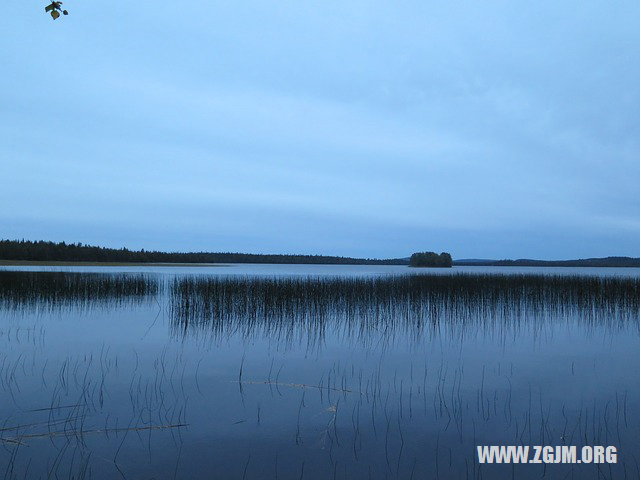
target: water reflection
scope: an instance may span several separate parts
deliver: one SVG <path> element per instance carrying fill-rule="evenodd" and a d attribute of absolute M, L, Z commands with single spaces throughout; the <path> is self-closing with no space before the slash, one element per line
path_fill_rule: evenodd
<path fill-rule="evenodd" d="M 0 473 L 6 479 L 41 478 L 233 478 L 242 479 L 463 478 L 636 478 L 640 439 L 636 419 L 640 414 L 640 387 L 637 382 L 640 306 L 639 279 L 617 277 L 587 278 L 510 275 L 291 277 L 158 276 L 146 274 L 13 273 L 0 279 Z M 617 465 L 478 465 L 475 453 L 475 445 L 616 445 L 621 453 Z"/>

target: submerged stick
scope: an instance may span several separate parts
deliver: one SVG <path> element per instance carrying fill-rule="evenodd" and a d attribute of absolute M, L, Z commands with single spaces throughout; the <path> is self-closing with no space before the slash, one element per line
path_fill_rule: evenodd
<path fill-rule="evenodd" d="M 168 429 L 179 428 L 188 426 L 188 424 L 172 424 L 170 425 L 153 425 L 140 427 L 101 429 L 83 430 L 73 430 L 57 431 L 41 433 L 27 434 L 12 438 L 0 438 L 3 442 L 12 443 L 19 443 L 25 445 L 19 441 L 24 439 L 35 438 L 49 438 L 61 436 L 73 436 L 96 433 L 124 432 L 133 431 L 144 431 Z"/>
<path fill-rule="evenodd" d="M 362 395 L 366 395 L 366 393 L 360 391 L 343 388 L 334 387 L 317 385 L 305 384 L 289 383 L 277 382 L 268 380 L 262 381 L 241 381 L 237 380 L 235 381 L 230 381 L 231 383 L 235 383 L 255 385 L 269 385 L 303 389 L 310 388 L 321 390 L 328 390 L 347 393 L 356 393 Z"/>

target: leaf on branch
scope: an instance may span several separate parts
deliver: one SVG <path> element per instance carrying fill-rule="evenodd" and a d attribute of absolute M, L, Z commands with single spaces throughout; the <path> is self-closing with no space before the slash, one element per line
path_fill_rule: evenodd
<path fill-rule="evenodd" d="M 49 5 L 45 7 L 45 12 L 50 12 L 51 15 L 54 20 L 60 17 L 60 12 L 65 15 L 68 15 L 68 11 L 61 8 L 63 2 L 57 1 L 52 1 Z"/>

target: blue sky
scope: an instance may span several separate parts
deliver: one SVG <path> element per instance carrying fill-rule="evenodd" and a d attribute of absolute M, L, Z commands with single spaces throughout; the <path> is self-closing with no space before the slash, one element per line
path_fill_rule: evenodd
<path fill-rule="evenodd" d="M 330 254 L 376 257 L 404 256 L 419 250 L 450 251 L 455 258 L 567 258 L 640 254 L 640 2 L 602 2 L 413 2 L 345 1 L 215 2 L 102 2 L 66 0 L 70 15 L 53 21 L 44 14 L 45 2 L 7 2 L 0 20 L 0 237 L 61 240 L 128 248 Z"/>

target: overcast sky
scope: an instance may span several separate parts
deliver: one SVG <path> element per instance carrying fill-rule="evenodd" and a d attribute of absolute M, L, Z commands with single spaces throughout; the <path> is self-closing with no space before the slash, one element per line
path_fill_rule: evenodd
<path fill-rule="evenodd" d="M 640 3 L 636 1 L 505 2 L 351 1 L 119 1 L 65 0 L 70 15 L 54 21 L 44 13 L 45 2 L 4 2 L 0 27 L 0 237 L 72 241 L 116 247 L 156 249 L 329 254 L 395 258 L 422 250 L 450 251 L 455 258 L 569 258 L 615 255 L 640 256 Z"/>

